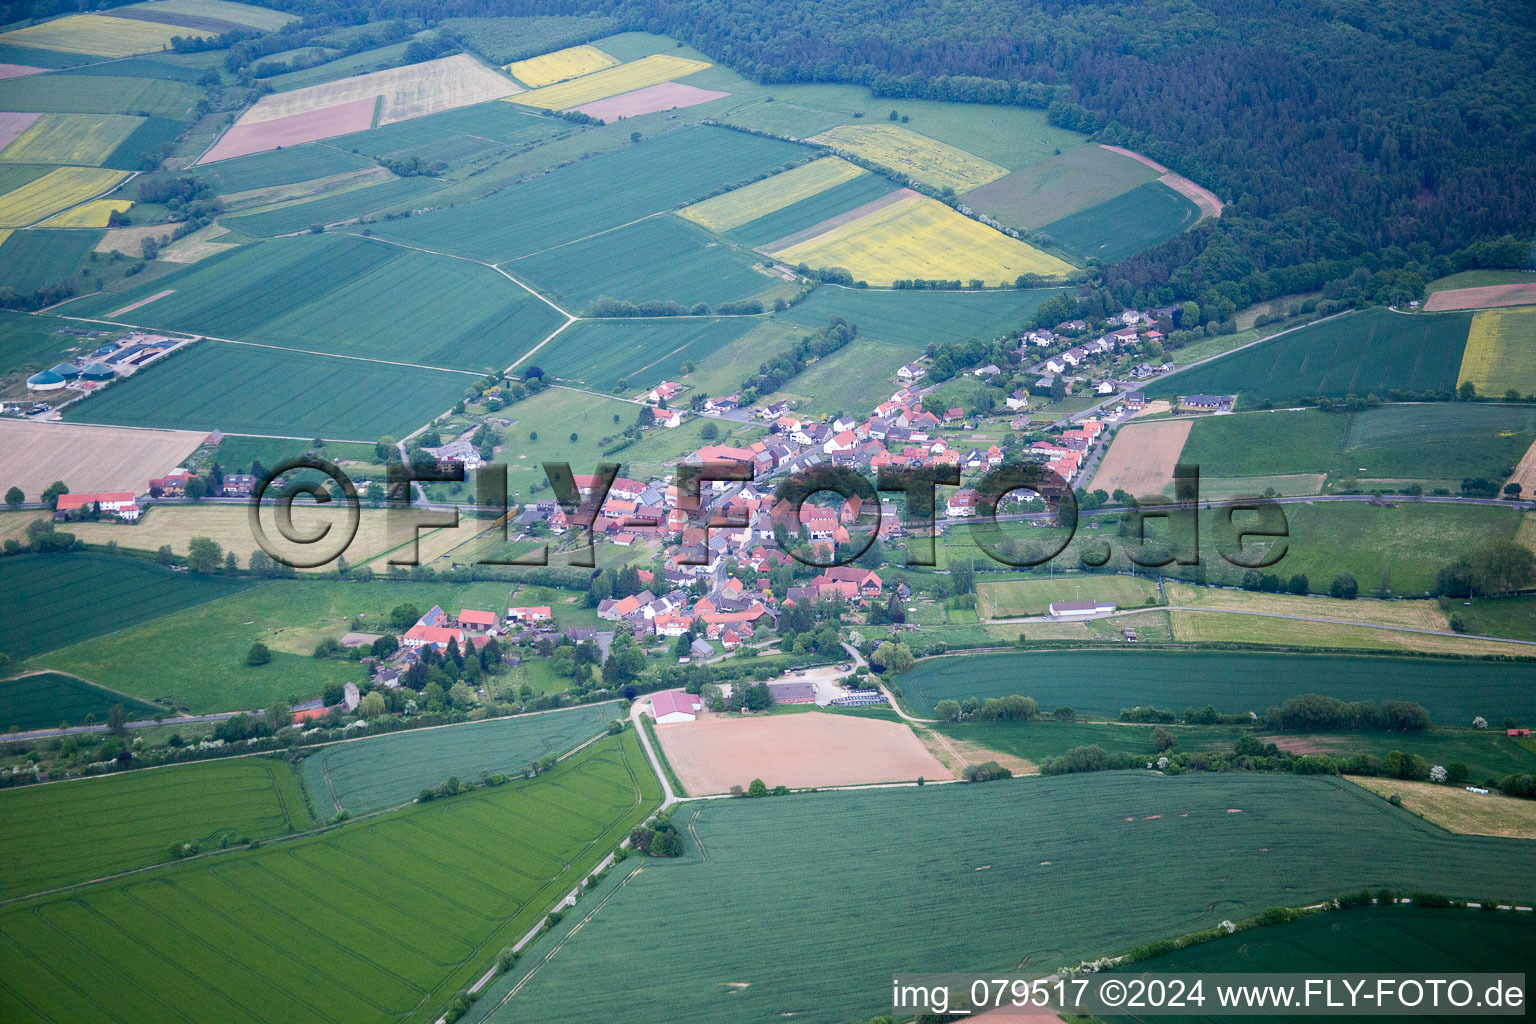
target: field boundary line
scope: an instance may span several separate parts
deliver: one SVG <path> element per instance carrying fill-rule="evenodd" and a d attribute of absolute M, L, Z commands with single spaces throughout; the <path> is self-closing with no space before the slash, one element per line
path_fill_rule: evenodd
<path fill-rule="evenodd" d="M 486 374 L 474 371 L 398 361 L 296 348 L 268 343 L 231 339 L 205 335 L 202 340 L 228 344 L 315 355 L 325 357 L 418 369 L 474 376 L 478 379 Z"/>
<path fill-rule="evenodd" d="M 575 238 L 562 243 L 526 253 L 508 260 L 505 262 L 514 263 L 550 252 L 613 232 L 658 217 L 664 216 L 671 211 L 663 210 L 644 215 L 631 221 Z"/>
<path fill-rule="evenodd" d="M 354 236 L 380 243 L 470 263 L 492 269 L 514 283 L 570 320 L 581 319 L 554 302 L 549 298 L 506 271 L 495 263 L 478 260 L 474 258 L 413 245 L 373 235 L 359 235 Z"/>
<path fill-rule="evenodd" d="M 568 319 L 533 347 L 508 366 L 503 372 L 509 374 L 519 365 L 530 358 L 565 330 L 582 319 L 566 314 Z"/>
<path fill-rule="evenodd" d="M 97 201 L 111 194 L 137 177 L 142 172 L 136 171 L 130 171 L 127 176 L 109 187 L 81 201 L 47 215 L 40 219 L 17 230 L 25 230 L 37 227 L 52 218 L 75 209 L 88 203 Z"/>

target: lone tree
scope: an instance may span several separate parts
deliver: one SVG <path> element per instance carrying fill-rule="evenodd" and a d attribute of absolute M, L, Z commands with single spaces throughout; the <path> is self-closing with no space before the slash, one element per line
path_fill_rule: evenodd
<path fill-rule="evenodd" d="M 212 573 L 218 571 L 223 561 L 223 551 L 218 543 L 207 537 L 195 537 L 190 540 L 188 550 L 188 565 L 196 573 Z"/>
<path fill-rule="evenodd" d="M 12 508 L 18 507 L 25 502 L 25 493 L 17 486 L 12 486 L 7 491 L 5 497 L 6 504 Z"/>
<path fill-rule="evenodd" d="M 247 666 L 258 666 L 268 664 L 271 660 L 271 651 L 264 643 L 256 642 L 250 648 L 245 659 Z"/>

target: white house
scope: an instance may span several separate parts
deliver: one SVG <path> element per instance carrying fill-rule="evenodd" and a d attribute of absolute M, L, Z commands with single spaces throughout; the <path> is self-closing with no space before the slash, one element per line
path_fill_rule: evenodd
<path fill-rule="evenodd" d="M 925 373 L 924 367 L 915 362 L 902 365 L 897 372 L 897 376 L 903 380 L 915 380 L 921 378 Z"/>

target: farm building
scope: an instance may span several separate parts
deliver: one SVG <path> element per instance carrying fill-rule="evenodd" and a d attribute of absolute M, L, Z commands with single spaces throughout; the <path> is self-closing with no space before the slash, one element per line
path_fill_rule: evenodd
<path fill-rule="evenodd" d="M 462 609 L 457 615 L 457 625 L 462 629 L 470 629 L 482 632 L 494 628 L 498 623 L 497 616 L 492 612 L 470 609 Z"/>
<path fill-rule="evenodd" d="M 679 691 L 664 691 L 652 695 L 651 700 L 653 713 L 657 724 L 670 724 L 694 721 L 702 707 L 702 702 L 698 696 Z"/>
<path fill-rule="evenodd" d="M 460 630 L 437 626 L 425 625 L 419 622 L 399 638 L 403 647 L 420 647 L 429 645 L 440 649 L 446 649 L 450 641 L 457 643 L 462 650 L 464 638 Z"/>
<path fill-rule="evenodd" d="M 526 607 L 512 607 L 508 609 L 508 618 L 513 621 L 534 623 L 547 621 L 551 619 L 552 615 L 550 606 L 530 606 Z"/>
<path fill-rule="evenodd" d="M 1215 412 L 1231 412 L 1234 400 L 1232 396 L 1221 396 L 1201 394 L 1183 396 L 1180 401 L 1180 410 Z"/>
<path fill-rule="evenodd" d="M 66 383 L 65 377 L 50 370 L 45 370 L 34 374 L 27 379 L 27 389 L 34 391 L 48 391 L 62 389 Z"/>
<path fill-rule="evenodd" d="M 1054 619 L 1067 619 L 1086 618 L 1094 615 L 1112 612 L 1117 608 L 1113 602 L 1103 602 L 1091 601 L 1060 601 L 1050 603 L 1048 610 L 1050 617 Z"/>
<path fill-rule="evenodd" d="M 114 370 L 101 363 L 93 363 L 86 366 L 80 373 L 80 378 L 87 381 L 102 382 L 112 380 L 116 375 Z"/>
<path fill-rule="evenodd" d="M 814 703 L 816 698 L 816 689 L 814 684 L 806 682 L 785 682 L 767 684 L 774 704 L 803 704 Z"/>
<path fill-rule="evenodd" d="M 101 512 L 113 514 L 128 521 L 136 520 L 140 513 L 135 496 L 132 492 L 104 492 L 60 495 L 57 501 L 55 516 L 59 519 L 69 518 L 73 514 L 83 514 L 98 505 Z"/>

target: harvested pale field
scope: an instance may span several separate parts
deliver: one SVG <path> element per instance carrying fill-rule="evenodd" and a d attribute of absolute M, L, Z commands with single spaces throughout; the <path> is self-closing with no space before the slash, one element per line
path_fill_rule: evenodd
<path fill-rule="evenodd" d="M 1327 622 L 1216 610 L 1206 611 L 1173 610 L 1169 612 L 1174 640 L 1185 643 L 1240 643 L 1293 648 L 1302 647 L 1480 657 L 1485 656 L 1530 657 L 1534 650 L 1530 645 L 1502 641 L 1414 632 L 1386 627 Z"/>
<path fill-rule="evenodd" d="M 1174 469 L 1190 432 L 1192 421 L 1186 419 L 1127 424 L 1120 428 L 1094 476 L 1091 487 L 1111 492 L 1120 488 L 1135 496 L 1162 494 L 1171 488 Z"/>
<path fill-rule="evenodd" d="M 174 293 L 175 289 L 166 289 L 106 314 L 109 319 L 119 317 Z"/>
<path fill-rule="evenodd" d="M 784 208 L 866 173 L 862 168 L 836 157 L 829 157 L 816 160 L 685 208 L 679 214 L 713 231 L 725 231 Z"/>
<path fill-rule="evenodd" d="M 907 196 L 854 221 L 772 254 L 790 265 L 802 262 L 818 267 L 841 267 L 872 286 L 888 286 L 901 279 L 981 280 L 988 285 L 1010 284 L 1022 274 L 1053 276 L 1068 274 L 1073 268 L 1065 262 L 957 212 L 945 204 L 925 196 Z"/>
<path fill-rule="evenodd" d="M 134 429 L 6 419 L 0 421 L 0 482 L 20 487 L 30 501 L 38 501 L 42 491 L 55 481 L 63 480 L 72 492 L 129 491 L 143 494 L 151 477 L 162 476 L 198 447 L 205 435 L 196 432 Z"/>
<path fill-rule="evenodd" d="M 155 0 L 151 2 L 133 4 L 126 8 L 119 8 L 118 12 L 145 11 L 157 14 L 177 14 L 191 17 L 231 22 L 264 31 L 273 31 L 299 18 L 295 15 L 248 4 L 219 0 Z"/>
<path fill-rule="evenodd" d="M 26 530 L 28 524 L 32 521 L 51 517 L 51 513 L 40 510 L 33 511 L 8 511 L 0 512 L 0 545 L 5 541 L 14 539 L 21 543 L 27 543 Z"/>
<path fill-rule="evenodd" d="M 1170 605 L 1247 611 L 1335 619 L 1348 622 L 1447 631 L 1449 627 L 1446 615 L 1435 600 L 1380 600 L 1368 599 L 1344 600 L 1320 596 L 1303 596 L 1231 590 L 1170 582 L 1165 584 L 1165 592 Z"/>
<path fill-rule="evenodd" d="M 235 552 L 242 566 L 259 546 L 251 527 L 249 506 L 243 503 L 211 505 L 162 505 L 148 509 L 138 524 L 129 525 L 113 522 L 73 523 L 67 528 L 89 544 L 116 541 L 121 547 L 153 551 L 168 544 L 177 555 L 185 555 L 192 537 L 207 537 Z M 360 512 L 357 534 L 342 552 L 349 565 L 360 565 L 398 548 L 410 536 L 391 531 L 386 509 L 365 509 Z M 345 509 L 334 503 L 323 507 L 303 497 L 293 503 L 293 533 L 311 537 L 325 526 L 339 532 L 345 528 Z M 275 509 L 265 508 L 261 522 L 274 551 L 301 559 L 314 553 L 335 551 L 333 541 L 306 546 L 285 541 L 275 521 Z M 423 531 L 419 554 L 424 563 L 435 557 L 446 542 L 440 534 L 460 543 L 468 533 L 455 538 L 455 531 Z M 387 567 L 382 558 L 373 566 L 380 572 Z M 328 564 L 313 571 L 328 571 L 335 566 Z"/>
<path fill-rule="evenodd" d="M 1502 395 L 1511 390 L 1521 395 L 1536 394 L 1536 306 L 1522 309 L 1500 309 L 1477 312 L 1472 318 L 1458 375 L 1458 386 L 1470 381 L 1480 395 Z"/>
<path fill-rule="evenodd" d="M 951 187 L 961 193 L 1002 177 L 1008 173 L 1007 169 L 960 149 L 892 124 L 840 125 L 808 140 L 846 152 L 938 188 Z"/>
<path fill-rule="evenodd" d="M 138 225 L 107 230 L 95 247 L 96 252 L 110 253 L 115 250 L 127 255 L 138 256 L 142 250 L 142 246 L 144 238 L 153 238 L 162 243 L 168 240 L 176 225 L 161 224 L 163 225 Z"/>
<path fill-rule="evenodd" d="M 237 243 L 216 241 L 231 234 L 228 230 L 215 223 L 206 226 L 188 235 L 161 249 L 157 259 L 180 264 L 191 264 L 215 254 L 236 247 Z"/>
<path fill-rule="evenodd" d="M 1536 303 L 1536 282 L 1529 282 L 1436 291 L 1424 304 L 1425 311 L 1459 310 Z"/>
<path fill-rule="evenodd" d="M 1536 513 L 1526 513 L 1521 517 L 1521 522 L 1515 534 L 1514 541 L 1536 552 Z"/>
<path fill-rule="evenodd" d="M 112 214 L 116 212 L 127 212 L 133 205 L 133 201 L 125 199 L 103 199 L 85 203 L 56 215 L 43 223 L 42 227 L 59 228 L 104 228 L 108 226 Z"/>
<path fill-rule="evenodd" d="M 733 784 L 745 787 L 755 778 L 762 778 L 770 788 L 779 785 L 802 788 L 948 778 L 953 776 L 906 724 L 830 713 L 810 712 L 747 717 L 707 715 L 691 723 L 660 725 L 656 730 L 668 760 L 691 796 L 728 792 Z"/>
<path fill-rule="evenodd" d="M 1132 418 L 1147 418 L 1171 412 L 1173 407 L 1170 401 L 1160 399 L 1147 402 L 1142 409 L 1135 413 Z"/>
<path fill-rule="evenodd" d="M 11 112 L 0 112 L 0 149 L 6 148 L 19 136 L 24 132 L 42 115 L 37 113 Z"/>
<path fill-rule="evenodd" d="M 0 227 L 24 227 L 84 201 L 98 196 L 119 184 L 129 175 L 123 171 L 74 167 L 59 167 L 43 176 L 0 196 Z"/>
<path fill-rule="evenodd" d="M 509 102 L 549 110 L 566 110 L 651 86 L 657 85 L 712 67 L 708 62 L 661 54 L 649 56 L 563 83 L 529 91 L 511 98 Z"/>
<path fill-rule="evenodd" d="M 657 112 L 685 108 L 730 96 L 728 92 L 702 89 L 674 82 L 665 82 L 583 105 L 574 109 L 607 123 L 625 117 L 632 117 Z"/>
<path fill-rule="evenodd" d="M 101 166 L 117 148 L 146 121 L 143 117 L 115 114 L 49 113 L 34 116 L 34 122 L 0 151 L 0 162 L 26 164 L 51 164 L 85 166 Z"/>
<path fill-rule="evenodd" d="M 1501 794 L 1473 794 L 1460 785 L 1430 783 L 1371 777 L 1345 776 L 1349 781 L 1383 797 L 1399 795 L 1403 807 L 1454 833 L 1536 839 L 1536 801 L 1508 797 Z"/>
<path fill-rule="evenodd" d="M 254 124 L 367 99 L 384 98 L 379 124 L 383 125 L 521 93 L 521 87 L 464 53 L 453 56 L 265 96 L 240 118 L 238 125 Z"/>
<path fill-rule="evenodd" d="M 0 80 L 11 78 L 22 77 L 34 74 L 45 73 L 48 69 L 9 63 L 0 63 Z"/>
<path fill-rule="evenodd" d="M 0 44 L 21 46 L 115 58 L 141 53 L 161 50 L 169 46 L 174 36 L 191 34 L 186 28 L 170 25 L 92 14 L 77 14 L 25 28 L 0 34 Z"/>
<path fill-rule="evenodd" d="M 529 88 L 539 88 L 619 65 L 620 61 L 592 45 L 578 45 L 506 65 L 504 69 Z"/>
<path fill-rule="evenodd" d="M 1038 774 L 1038 765 L 1020 757 L 991 749 L 979 742 L 955 738 L 934 730 L 919 727 L 916 731 L 920 739 L 932 754 L 958 778 L 968 765 L 977 764 L 993 761 L 1017 775 Z"/>
<path fill-rule="evenodd" d="M 1160 175 L 1159 181 L 1190 199 L 1200 209 L 1203 216 L 1219 217 L 1224 209 L 1222 201 L 1211 192 L 1179 174 L 1144 156 L 1122 147 L 1101 144 L 1102 148 L 1134 159 L 1158 171 Z"/>
<path fill-rule="evenodd" d="M 1525 453 L 1516 467 L 1508 482 L 1521 485 L 1521 497 L 1528 497 L 1536 492 L 1536 441 Z"/>
<path fill-rule="evenodd" d="M 243 121 L 230 128 L 197 163 L 202 164 L 338 136 L 365 130 L 372 126 L 378 100 L 375 95 L 318 109 L 306 111 L 272 119 L 247 123 Z"/>

